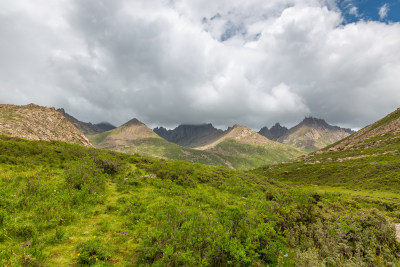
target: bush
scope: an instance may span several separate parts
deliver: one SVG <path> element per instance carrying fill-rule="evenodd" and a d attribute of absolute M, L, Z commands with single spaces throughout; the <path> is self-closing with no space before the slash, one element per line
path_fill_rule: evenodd
<path fill-rule="evenodd" d="M 98 240 L 90 240 L 80 244 L 77 248 L 78 256 L 78 260 L 80 264 L 86 264 L 91 265 L 99 262 L 100 261 L 104 261 L 109 259 L 110 255 L 105 245 L 104 245 Z"/>
<path fill-rule="evenodd" d="M 110 158 L 93 157 L 93 161 L 94 161 L 98 169 L 101 169 L 103 173 L 109 174 L 112 175 L 119 173 L 122 169 L 121 163 L 109 157 Z"/>
<path fill-rule="evenodd" d="M 72 162 L 68 164 L 65 168 L 65 181 L 67 185 L 75 189 L 80 190 L 86 186 L 90 194 L 99 193 L 103 192 L 105 188 L 106 178 L 102 172 L 102 171 L 98 169 L 95 163 L 91 159 L 85 158 L 80 161 Z"/>

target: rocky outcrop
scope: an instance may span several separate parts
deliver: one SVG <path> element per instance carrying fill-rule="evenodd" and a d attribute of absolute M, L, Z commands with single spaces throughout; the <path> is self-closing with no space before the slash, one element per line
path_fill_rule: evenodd
<path fill-rule="evenodd" d="M 87 138 L 71 123 L 61 114 L 55 110 L 55 108 L 44 107 L 33 104 L 23 106 L 2 104 L 0 107 L 0 134 L 32 140 L 59 141 L 80 144 L 87 146 L 91 146 L 91 145 Z"/>

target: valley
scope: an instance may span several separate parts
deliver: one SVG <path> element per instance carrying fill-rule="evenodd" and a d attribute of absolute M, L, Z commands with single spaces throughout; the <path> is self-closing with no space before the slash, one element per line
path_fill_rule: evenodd
<path fill-rule="evenodd" d="M 235 125 L 204 146 L 189 148 L 166 141 L 136 118 L 119 127 L 93 135 L 88 135 L 91 144 L 76 142 L 81 133 L 55 109 L 27 105 L 27 107 L 12 107 L 12 112 L 3 110 L 1 114 L 0 161 L 0 265 L 44 266 L 81 265 L 106 266 L 153 265 L 214 266 L 218 265 L 263 266 L 397 266 L 400 262 L 400 243 L 398 239 L 398 226 L 400 222 L 399 150 L 400 140 L 400 110 L 331 145 L 306 155 L 293 147 L 273 141 L 246 127 Z M 245 171 L 231 169 L 257 166 L 264 166 Z M 46 140 L 40 133 L 52 132 Z M 70 139 L 57 140 L 58 136 L 71 136 Z M 37 119 L 43 122 L 33 131 Z M 190 163 L 194 155 L 200 163 Z M 154 157 L 155 152 L 165 156 Z"/>

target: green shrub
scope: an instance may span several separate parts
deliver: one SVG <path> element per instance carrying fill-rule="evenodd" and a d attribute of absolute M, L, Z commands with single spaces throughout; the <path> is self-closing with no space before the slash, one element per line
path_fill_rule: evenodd
<path fill-rule="evenodd" d="M 85 242 L 78 245 L 77 250 L 78 256 L 78 260 L 80 264 L 86 264 L 91 265 L 110 259 L 110 254 L 108 250 L 107 251 L 107 247 L 98 240 L 90 240 Z"/>
<path fill-rule="evenodd" d="M 99 170 L 94 162 L 87 158 L 85 158 L 80 161 L 72 162 L 68 164 L 65 168 L 65 181 L 67 185 L 75 189 L 80 190 L 86 186 L 90 194 L 99 193 L 103 192 L 105 188 L 106 181 L 106 177 L 104 175 L 101 170 Z"/>
<path fill-rule="evenodd" d="M 119 173 L 122 169 L 121 163 L 109 157 L 108 158 L 96 157 L 92 157 L 93 160 L 98 168 L 102 170 L 103 172 L 104 173 L 112 175 Z"/>

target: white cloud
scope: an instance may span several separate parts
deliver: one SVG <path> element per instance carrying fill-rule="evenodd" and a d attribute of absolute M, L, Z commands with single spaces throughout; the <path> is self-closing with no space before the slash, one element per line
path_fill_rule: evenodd
<path fill-rule="evenodd" d="M 342 25 L 343 19 L 333 1 L 313 0 L 270 0 L 229 1 L 139 0 L 67 1 L 61 0 L 33 2 L 26 0 L 7 1 L 0 0 L 0 59 L 0 102 L 22 104 L 31 102 L 64 108 L 80 119 L 95 122 L 106 120 L 119 125 L 135 116 L 151 125 L 175 126 L 180 123 L 197 123 L 210 122 L 223 126 L 239 123 L 255 128 L 276 123 L 293 124 L 307 115 L 322 117 L 333 123 L 354 127 L 361 127 L 388 113 L 400 105 L 399 78 L 397 74 L 400 70 L 400 56 L 397 51 L 400 44 L 400 23 L 361 22 Z"/>
<path fill-rule="evenodd" d="M 356 17 L 359 16 L 358 9 L 356 6 L 352 6 L 349 10 L 349 14 L 356 16 Z"/>
<path fill-rule="evenodd" d="M 389 7 L 387 3 L 385 3 L 379 10 L 379 15 L 381 20 L 387 17 L 389 11 Z"/>

